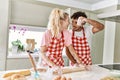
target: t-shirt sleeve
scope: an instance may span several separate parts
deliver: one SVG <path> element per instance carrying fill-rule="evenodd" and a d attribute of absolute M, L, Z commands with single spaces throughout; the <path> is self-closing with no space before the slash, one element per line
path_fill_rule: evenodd
<path fill-rule="evenodd" d="M 65 46 L 68 46 L 72 44 L 72 33 L 70 31 L 66 30 L 64 32 Z"/>
<path fill-rule="evenodd" d="M 40 46 L 44 46 L 48 44 L 48 37 L 46 36 L 48 36 L 47 33 L 48 32 L 44 32 L 42 37 Z"/>
<path fill-rule="evenodd" d="M 91 26 L 85 26 L 85 30 L 87 34 L 93 35 L 92 28 L 94 27 L 90 25 Z"/>
<path fill-rule="evenodd" d="M 89 26 L 89 29 L 91 30 L 89 30 L 92 35 L 93 33 L 92 31 L 93 27 L 93 26 Z"/>

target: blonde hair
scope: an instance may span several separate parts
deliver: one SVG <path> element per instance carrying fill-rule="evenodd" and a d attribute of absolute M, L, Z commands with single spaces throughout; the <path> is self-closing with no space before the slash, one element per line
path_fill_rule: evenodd
<path fill-rule="evenodd" d="M 53 9 L 49 17 L 48 28 L 49 29 L 51 30 L 52 36 L 56 36 L 55 37 L 59 34 L 60 28 L 61 27 L 60 20 L 64 20 L 66 17 L 66 15 L 69 15 L 62 10 L 57 8 L 54 9 Z"/>

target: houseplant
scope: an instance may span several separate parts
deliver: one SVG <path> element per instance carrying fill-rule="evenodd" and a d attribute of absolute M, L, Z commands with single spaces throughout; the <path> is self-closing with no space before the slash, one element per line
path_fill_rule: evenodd
<path fill-rule="evenodd" d="M 24 46 L 21 42 L 21 41 L 17 39 L 16 41 L 12 41 L 11 43 L 12 45 L 12 49 L 17 49 L 12 52 L 16 53 L 25 51 Z M 16 51 L 18 52 L 15 52 Z"/>

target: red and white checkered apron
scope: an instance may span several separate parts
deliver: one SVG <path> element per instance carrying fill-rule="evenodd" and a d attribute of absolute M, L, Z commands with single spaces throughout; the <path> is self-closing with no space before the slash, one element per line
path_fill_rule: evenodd
<path fill-rule="evenodd" d="M 84 28 L 82 29 L 83 35 L 83 37 L 78 37 L 74 35 L 74 31 L 72 31 L 72 42 L 73 46 L 79 57 L 83 64 L 88 65 L 92 65 L 92 62 L 90 54 L 90 48 L 88 42 L 87 43 L 87 38 L 85 36 Z M 71 65 L 75 65 L 73 64 L 71 63 Z"/>
<path fill-rule="evenodd" d="M 64 61 L 62 57 L 62 52 L 64 45 L 64 36 L 62 31 L 61 33 L 62 35 L 60 39 L 56 38 L 57 37 L 52 37 L 51 40 L 50 44 L 48 45 L 48 49 L 46 55 L 48 58 L 58 66 L 59 66 L 63 67 L 64 65 Z M 42 60 L 42 64 L 45 66 L 48 66 L 46 62 Z"/>

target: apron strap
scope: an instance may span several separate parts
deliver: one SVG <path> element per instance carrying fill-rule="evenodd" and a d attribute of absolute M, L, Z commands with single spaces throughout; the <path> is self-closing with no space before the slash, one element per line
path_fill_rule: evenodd
<path fill-rule="evenodd" d="M 85 36 L 85 32 L 83 26 L 82 29 L 84 38 Z M 75 33 L 76 32 L 72 30 L 72 35 L 73 37 Z"/>
<path fill-rule="evenodd" d="M 64 38 L 64 35 L 62 30 L 61 35 L 62 33 L 62 38 Z"/>
<path fill-rule="evenodd" d="M 83 36 L 85 37 L 85 33 L 84 28 L 82 28 L 83 32 Z"/>

